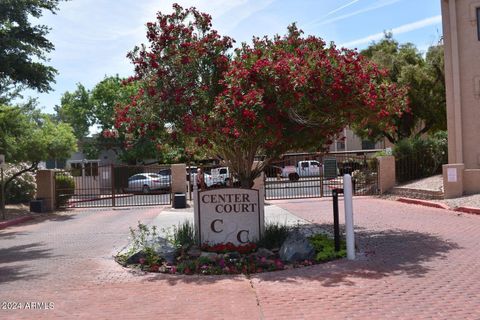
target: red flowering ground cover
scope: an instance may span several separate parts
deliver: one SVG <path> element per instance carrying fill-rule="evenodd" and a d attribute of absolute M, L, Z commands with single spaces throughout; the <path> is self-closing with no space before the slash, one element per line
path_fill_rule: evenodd
<path fill-rule="evenodd" d="M 225 243 L 227 244 L 203 245 L 201 249 L 202 254 L 194 248 L 195 254 L 191 255 L 192 250 L 184 251 L 180 250 L 175 263 L 168 263 L 160 257 L 150 258 L 140 258 L 138 263 L 128 265 L 117 255 L 117 261 L 125 266 L 137 268 L 150 272 L 157 272 L 175 274 L 185 274 L 189 275 L 196 274 L 210 275 L 229 274 L 249 274 L 288 269 L 302 266 L 306 266 L 314 264 L 315 260 L 309 260 L 297 261 L 293 263 L 286 263 L 281 260 L 278 255 L 278 250 L 270 251 L 255 251 L 258 249 L 256 243 L 249 243 L 244 245 L 236 246 L 231 243 Z"/>

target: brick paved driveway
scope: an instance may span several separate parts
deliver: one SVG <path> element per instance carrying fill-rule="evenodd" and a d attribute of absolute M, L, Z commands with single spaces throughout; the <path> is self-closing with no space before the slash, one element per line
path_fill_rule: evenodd
<path fill-rule="evenodd" d="M 130 272 L 112 262 L 111 255 L 125 244 L 129 226 L 135 225 L 138 219 L 148 223 L 162 210 L 158 208 L 109 211 L 94 211 L 78 212 L 66 218 L 9 228 L 0 232 L 0 300 L 16 302 L 37 301 L 54 302 L 54 310 L 0 310 L 0 319 L 39 319 L 68 318 L 93 319 L 359 319 L 480 319 L 480 216 L 459 215 L 455 212 L 410 205 L 380 199 L 358 198 L 354 200 L 355 218 L 360 255 L 355 262 L 343 260 L 301 269 L 262 274 L 250 277 L 214 277 L 154 275 L 144 276 Z M 314 199 L 271 202 L 303 218 L 325 225 L 331 224 L 331 203 L 329 199 Z"/>

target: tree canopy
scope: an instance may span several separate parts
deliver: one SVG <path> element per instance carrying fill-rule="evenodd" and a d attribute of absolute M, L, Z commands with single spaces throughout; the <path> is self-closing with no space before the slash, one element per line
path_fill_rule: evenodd
<path fill-rule="evenodd" d="M 76 140 L 71 127 L 65 123 L 55 123 L 49 117 L 30 107 L 13 107 L 0 105 L 0 154 L 5 154 L 6 161 L 10 163 L 29 163 L 28 167 L 16 173 L 5 182 L 7 186 L 13 179 L 27 171 L 36 172 L 39 162 L 51 159 L 68 159 L 76 149 Z"/>
<path fill-rule="evenodd" d="M 134 49 L 129 55 L 135 66 L 136 75 L 129 80 L 139 83 L 140 88 L 130 103 L 117 112 L 116 127 L 132 139 L 147 137 L 161 145 L 169 141 L 179 141 L 186 137 L 194 137 L 198 145 L 206 147 L 225 161 L 244 187 L 249 187 L 271 159 L 292 148 L 315 145 L 320 149 L 347 125 L 367 126 L 374 123 L 387 132 L 393 129 L 390 122 L 391 115 L 401 115 L 406 106 L 403 89 L 387 81 L 386 74 L 356 52 L 348 49 L 339 49 L 332 43 L 328 45 L 321 39 L 313 36 L 306 37 L 293 25 L 289 27 L 287 35 L 272 38 L 254 38 L 252 45 L 244 44 L 231 55 L 232 38 L 220 36 L 211 26 L 211 17 L 192 8 L 186 9 L 174 4 L 174 14 L 157 13 L 157 21 L 147 23 L 148 47 L 143 45 Z M 254 157 L 259 154 L 265 155 L 265 160 L 252 170 Z"/>
<path fill-rule="evenodd" d="M 55 13 L 58 9 L 58 5 L 61 0 L 2 0 L 0 3 L 0 98 L 4 102 L 9 99 L 12 94 L 15 95 L 15 90 L 24 87 L 37 90 L 40 92 L 48 92 L 51 88 L 50 84 L 54 81 L 54 77 L 57 72 L 53 67 L 44 64 L 48 59 L 46 54 L 53 50 L 54 46 L 46 37 L 49 31 L 48 27 L 44 25 L 33 25 L 29 19 L 41 17 L 44 11 Z"/>
<path fill-rule="evenodd" d="M 95 123 L 92 104 L 91 102 L 90 93 L 82 84 L 78 83 L 77 88 L 74 92 L 65 92 L 61 98 L 61 106 L 55 106 L 56 116 L 61 121 L 69 124 L 72 126 L 75 135 L 78 141 L 89 135 L 89 127 Z"/>
<path fill-rule="evenodd" d="M 395 132 L 386 132 L 381 128 L 375 125 L 362 128 L 356 132 L 361 135 L 372 137 L 376 139 L 385 136 L 393 143 L 412 136 L 419 136 L 425 133 L 441 130 L 446 130 L 446 111 L 443 45 L 431 46 L 424 57 L 412 43 L 400 44 L 390 34 L 386 34 L 384 39 L 370 46 L 361 53 L 383 68 L 389 70 L 389 77 L 391 81 L 407 88 L 410 111 L 394 116 L 393 123 L 396 128 Z"/>

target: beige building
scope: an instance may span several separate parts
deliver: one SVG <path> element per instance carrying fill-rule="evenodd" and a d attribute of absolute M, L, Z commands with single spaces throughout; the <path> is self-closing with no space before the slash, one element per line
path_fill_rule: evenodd
<path fill-rule="evenodd" d="M 445 53 L 445 63 L 447 106 L 449 164 L 443 167 L 445 197 L 449 198 L 474 193 L 480 193 L 480 0 L 441 0 Z"/>
<path fill-rule="evenodd" d="M 365 150 L 382 149 L 391 146 L 386 139 L 379 141 L 375 143 L 367 140 L 364 140 L 355 134 L 352 130 L 348 128 L 344 128 L 343 132 L 338 137 L 332 144 L 329 148 L 330 152 L 353 151 Z"/>

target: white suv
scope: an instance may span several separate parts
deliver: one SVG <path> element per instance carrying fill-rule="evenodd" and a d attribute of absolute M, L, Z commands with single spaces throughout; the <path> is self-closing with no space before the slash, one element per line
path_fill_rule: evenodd
<path fill-rule="evenodd" d="M 222 167 L 218 168 L 215 168 L 211 169 L 210 173 L 205 173 L 204 176 L 205 183 L 207 187 L 218 186 L 227 186 L 229 182 L 230 178 L 230 175 L 228 167 Z"/>

